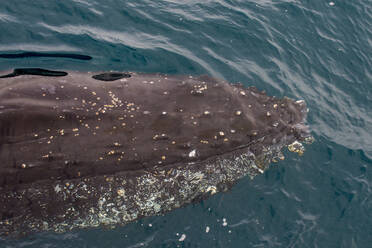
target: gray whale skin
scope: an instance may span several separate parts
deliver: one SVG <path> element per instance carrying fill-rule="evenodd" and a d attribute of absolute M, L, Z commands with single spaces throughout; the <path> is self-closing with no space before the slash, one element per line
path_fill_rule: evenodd
<path fill-rule="evenodd" d="M 239 179 L 247 175 L 253 177 L 266 169 L 269 163 L 284 159 L 281 149 L 285 147 L 301 155 L 304 150 L 302 143 L 311 143 L 313 139 L 305 122 L 307 110 L 304 100 L 295 101 L 286 97 L 282 99 L 271 97 L 253 87 L 247 88 L 240 84 L 232 84 L 206 76 L 182 76 L 161 74 L 56 72 L 33 68 L 27 69 L 17 69 L 12 72 L 3 72 L 0 81 L 0 236 L 16 236 L 43 231 L 63 232 L 78 228 L 122 225 L 146 216 L 158 215 L 193 202 L 198 201 L 218 192 L 228 190 Z"/>

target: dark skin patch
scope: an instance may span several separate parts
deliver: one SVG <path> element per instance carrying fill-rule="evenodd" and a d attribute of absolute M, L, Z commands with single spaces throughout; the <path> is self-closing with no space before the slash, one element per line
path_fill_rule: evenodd
<path fill-rule="evenodd" d="M 165 133 L 169 132 L 171 130 L 174 132 L 176 132 L 176 130 L 172 130 L 173 127 L 182 125 L 182 119 L 173 116 L 169 116 L 169 114 L 165 114 L 167 115 L 161 115 L 153 121 L 150 127 L 156 132 Z"/>

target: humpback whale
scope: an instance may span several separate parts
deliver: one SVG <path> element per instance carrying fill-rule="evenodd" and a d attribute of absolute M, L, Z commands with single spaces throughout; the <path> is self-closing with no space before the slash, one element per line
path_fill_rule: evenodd
<path fill-rule="evenodd" d="M 283 159 L 282 149 L 286 147 L 292 152 L 302 155 L 305 143 L 311 143 L 313 139 L 306 123 L 307 108 L 304 101 L 272 97 L 254 87 L 247 87 L 206 76 L 189 76 L 124 72 L 93 72 L 55 71 L 37 68 L 20 68 L 10 72 L 2 72 L 0 78 L 0 236 L 15 236 L 44 231 L 63 232 L 78 228 L 124 225 L 142 217 L 163 214 L 169 211 L 206 198 L 218 192 L 229 190 L 237 180 L 247 175 L 253 177 L 265 171 L 270 163 Z"/>

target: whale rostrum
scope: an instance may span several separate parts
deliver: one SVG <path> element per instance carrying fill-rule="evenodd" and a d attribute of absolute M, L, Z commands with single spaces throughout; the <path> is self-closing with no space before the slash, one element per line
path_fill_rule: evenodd
<path fill-rule="evenodd" d="M 0 236 L 19 235 L 44 231 L 62 232 L 77 228 L 122 225 L 146 216 L 158 215 L 193 202 L 203 199 L 217 192 L 228 190 L 239 179 L 247 175 L 251 177 L 264 172 L 269 164 L 285 158 L 280 150 L 285 147 L 301 155 L 304 151 L 303 143 L 311 143 L 313 139 L 305 123 L 308 110 L 304 101 L 295 101 L 286 97 L 282 99 L 271 97 L 253 87 L 246 87 L 206 76 L 183 76 L 175 75 L 111 72 L 103 73 L 63 72 L 34 68 L 23 68 L 8 72 L 4 72 L 0 78 Z"/>

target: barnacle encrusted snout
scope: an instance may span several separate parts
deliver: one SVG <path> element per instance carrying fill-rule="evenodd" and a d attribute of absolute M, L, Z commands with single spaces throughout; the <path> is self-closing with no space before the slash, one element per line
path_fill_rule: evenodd
<path fill-rule="evenodd" d="M 312 135 L 308 125 L 306 125 L 306 119 L 309 109 L 308 109 L 304 100 L 298 100 L 294 102 L 293 103 L 294 111 L 296 116 L 295 120 L 296 120 L 294 124 L 292 126 L 293 133 L 296 140 L 290 144 L 288 146 L 289 151 L 297 153 L 300 155 L 304 154 L 305 149 L 302 143 L 309 144 L 313 143 L 314 139 Z"/>

